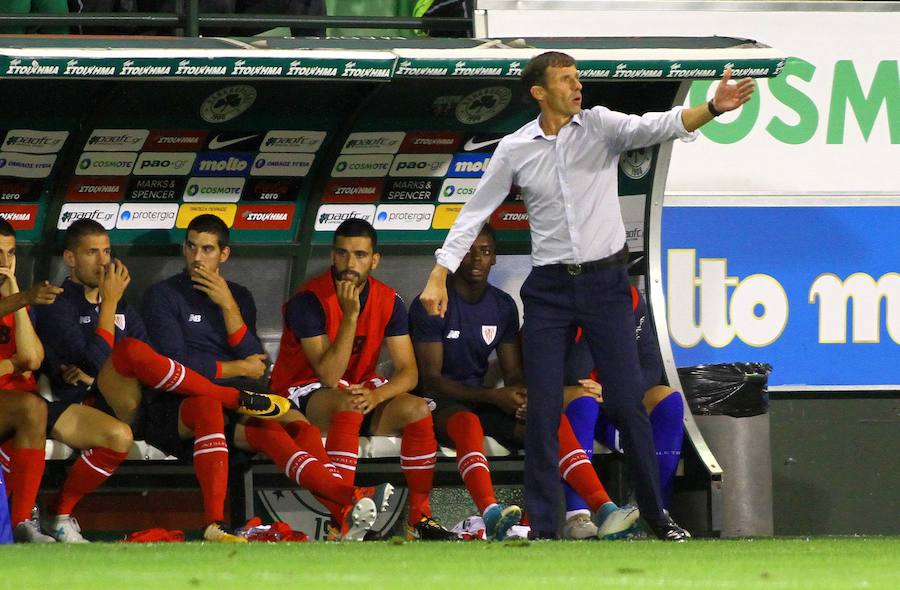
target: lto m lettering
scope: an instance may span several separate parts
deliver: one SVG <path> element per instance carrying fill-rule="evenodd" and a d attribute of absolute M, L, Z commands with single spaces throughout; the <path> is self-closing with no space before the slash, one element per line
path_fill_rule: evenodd
<path fill-rule="evenodd" d="M 703 341 L 715 348 L 727 347 L 735 337 L 750 346 L 759 347 L 767 346 L 779 338 L 787 324 L 789 313 L 789 303 L 785 290 L 775 278 L 760 273 L 743 278 L 728 275 L 726 258 L 701 258 L 697 274 L 696 250 L 690 249 L 670 249 L 668 253 L 667 302 L 669 330 L 673 341 L 683 348 L 691 348 Z"/>

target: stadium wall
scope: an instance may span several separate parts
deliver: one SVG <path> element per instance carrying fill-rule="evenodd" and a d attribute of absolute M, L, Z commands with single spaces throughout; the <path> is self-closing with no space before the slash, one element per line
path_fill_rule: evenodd
<path fill-rule="evenodd" d="M 704 127 L 697 143 L 673 145 L 662 213 L 662 291 L 671 310 L 676 279 L 670 256 L 688 253 L 699 283 L 701 269 L 718 263 L 726 281 L 719 290 L 695 287 L 680 291 L 692 300 L 676 302 L 696 312 L 691 320 L 674 326 L 661 305 L 654 311 L 668 328 L 674 363 L 680 366 L 706 362 L 765 361 L 775 366 L 770 381 L 775 534 L 898 533 L 900 521 L 892 505 L 900 484 L 900 375 L 895 375 L 900 332 L 892 319 L 900 306 L 900 286 L 890 283 L 900 268 L 893 237 L 900 193 L 900 97 L 896 37 L 900 24 L 900 4 L 885 2 L 514 2 L 477 0 L 476 34 L 490 37 L 630 35 L 736 35 L 776 46 L 790 56 L 780 77 L 761 81 L 755 98 L 738 114 L 728 114 Z M 710 82 L 694 82 L 685 104 L 706 101 Z M 754 310 L 741 327 L 735 307 L 738 289 Z M 835 281 L 836 304 L 825 310 L 823 282 Z M 854 280 L 872 285 L 872 297 L 854 288 Z"/>

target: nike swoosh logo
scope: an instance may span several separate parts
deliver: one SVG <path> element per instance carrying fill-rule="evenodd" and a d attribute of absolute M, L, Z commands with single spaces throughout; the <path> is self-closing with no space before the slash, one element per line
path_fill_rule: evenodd
<path fill-rule="evenodd" d="M 463 148 L 466 151 L 475 151 L 484 147 L 500 142 L 503 138 L 499 138 L 481 142 L 475 142 L 474 138 L 468 140 L 465 144 Z"/>
<path fill-rule="evenodd" d="M 232 145 L 255 137 L 259 134 L 252 135 L 235 139 L 220 141 L 218 135 L 209 142 L 208 148 L 213 150 L 218 149 Z"/>

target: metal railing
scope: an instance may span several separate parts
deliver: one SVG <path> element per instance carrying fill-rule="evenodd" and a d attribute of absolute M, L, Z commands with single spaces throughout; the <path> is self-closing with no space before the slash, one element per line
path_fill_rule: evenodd
<path fill-rule="evenodd" d="M 244 14 L 199 13 L 199 0 L 176 0 L 174 12 L 142 13 L 88 13 L 54 14 L 33 13 L 23 14 L 0 13 L 0 27 L 65 26 L 90 28 L 101 27 L 126 28 L 170 28 L 175 36 L 199 37 L 202 29 L 228 28 L 237 29 L 270 29 L 276 27 L 293 27 L 305 29 L 334 28 L 433 30 L 437 31 L 458 32 L 460 37 L 471 37 L 473 30 L 472 18 L 454 17 L 437 17 L 419 18 L 400 16 L 323 16 L 301 15 Z"/>

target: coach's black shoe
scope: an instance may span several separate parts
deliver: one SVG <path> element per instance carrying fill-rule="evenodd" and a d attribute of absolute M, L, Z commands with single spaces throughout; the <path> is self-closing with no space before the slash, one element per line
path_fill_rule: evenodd
<path fill-rule="evenodd" d="M 454 533 L 446 529 L 437 521 L 430 517 L 423 516 L 415 525 L 407 525 L 406 538 L 409 541 L 417 540 L 430 541 L 455 541 L 460 538 Z"/>
<path fill-rule="evenodd" d="M 656 523 L 648 522 L 651 529 L 657 538 L 665 541 L 684 542 L 692 537 L 689 532 L 674 522 L 667 512 L 664 512 L 664 520 Z"/>
<path fill-rule="evenodd" d="M 287 398 L 272 394 L 257 393 L 248 391 L 241 391 L 239 395 L 239 402 L 238 413 L 262 419 L 274 419 L 280 417 L 288 412 L 293 407 Z"/>

